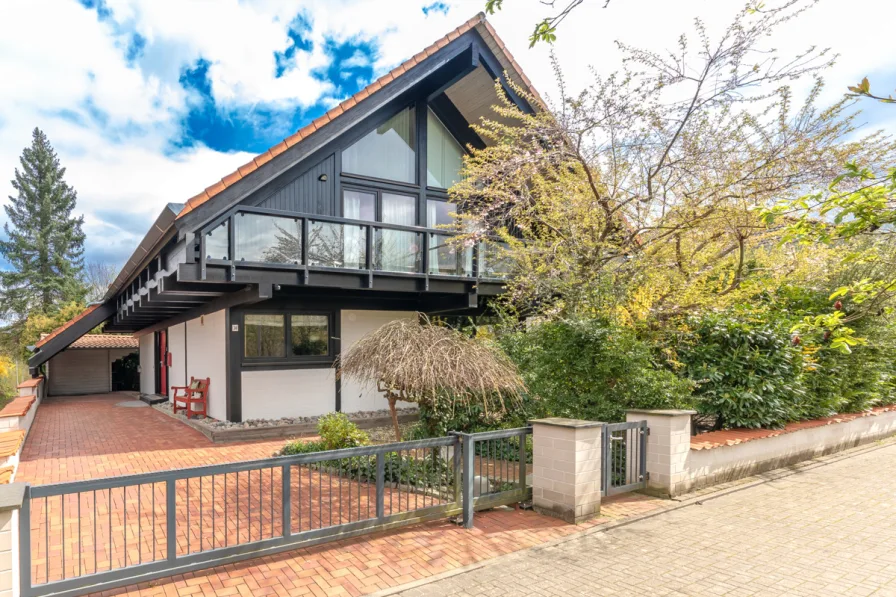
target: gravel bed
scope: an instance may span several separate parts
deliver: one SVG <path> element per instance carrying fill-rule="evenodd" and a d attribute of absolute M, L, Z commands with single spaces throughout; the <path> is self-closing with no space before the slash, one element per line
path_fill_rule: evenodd
<path fill-rule="evenodd" d="M 253 419 L 240 422 L 223 421 L 209 417 L 207 418 L 197 417 L 191 420 L 212 429 L 251 429 L 269 427 L 275 427 L 307 423 L 316 423 L 321 416 L 310 416 L 308 417 L 285 417 L 277 419 Z M 352 421 L 381 417 L 389 417 L 391 412 L 387 409 L 373 411 L 361 411 L 348 414 Z M 170 402 L 166 402 L 153 406 L 172 415 L 172 406 Z M 413 414 L 417 412 L 417 408 L 400 408 L 396 410 L 398 415 Z M 177 417 L 186 420 L 186 416 L 178 412 Z M 389 426 L 393 437 L 394 439 L 394 430 Z"/>

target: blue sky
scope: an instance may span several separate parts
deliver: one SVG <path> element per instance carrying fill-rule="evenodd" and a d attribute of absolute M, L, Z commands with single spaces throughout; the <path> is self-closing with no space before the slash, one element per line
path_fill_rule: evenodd
<path fill-rule="evenodd" d="M 147 0 L 43 0 L 39 2 L 5 2 L 0 15 L 0 127 L 0 198 L 13 193 L 7 183 L 34 126 L 44 128 L 68 170 L 67 179 L 79 192 L 78 212 L 85 215 L 88 259 L 122 264 L 166 202 L 182 202 L 288 135 L 484 8 L 484 0 L 403 0 L 387 3 L 380 0 Z M 587 0 L 564 25 L 555 48 L 571 90 L 589 83 L 589 65 L 604 74 L 621 67 L 613 40 L 656 49 L 674 46 L 680 33 L 691 30 L 691 19 L 699 14 L 713 31 L 728 23 L 736 6 L 708 0 L 622 0 L 602 9 L 603 1 Z M 826 100 L 833 101 L 850 85 L 868 74 L 878 90 L 892 92 L 896 85 L 896 56 L 884 51 L 896 13 L 892 2 L 861 0 L 848 12 L 833 0 L 824 0 L 774 41 L 781 51 L 796 51 L 812 44 L 832 45 L 842 56 L 827 78 Z M 547 45 L 529 49 L 527 39 L 533 20 L 547 10 L 539 0 L 515 0 L 490 21 L 543 95 L 557 96 Z M 875 128 L 896 129 L 896 108 L 867 104 L 863 120 Z M 642 19 L 646 9 L 654 18 Z"/>

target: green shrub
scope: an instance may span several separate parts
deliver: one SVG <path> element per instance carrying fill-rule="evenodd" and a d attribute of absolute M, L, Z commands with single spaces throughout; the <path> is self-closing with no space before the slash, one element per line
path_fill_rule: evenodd
<path fill-rule="evenodd" d="M 321 441 L 309 441 L 295 440 L 285 445 L 279 452 L 280 455 L 294 455 L 322 451 L 326 449 Z"/>
<path fill-rule="evenodd" d="M 331 450 L 361 446 L 369 443 L 369 437 L 367 433 L 361 430 L 343 413 L 331 413 L 321 417 L 318 421 L 318 433 L 326 450 Z"/>
<path fill-rule="evenodd" d="M 689 323 L 692 330 L 677 345 L 678 360 L 683 364 L 682 375 L 696 384 L 697 409 L 702 413 L 717 415 L 717 427 L 779 427 L 799 417 L 798 403 L 805 398 L 806 389 L 802 382 L 801 348 L 792 342 L 786 322 L 772 322 L 747 315 L 711 314 Z"/>
<path fill-rule="evenodd" d="M 557 416 L 611 422 L 624 421 L 626 410 L 632 408 L 682 408 L 691 406 L 691 383 L 654 364 L 650 345 L 638 339 L 634 331 L 601 319 L 544 322 L 500 336 L 499 343 L 518 366 L 532 394 L 540 399 L 527 400 L 515 416 L 523 423 L 525 419 L 546 416 Z"/>
<path fill-rule="evenodd" d="M 369 437 L 367 433 L 361 430 L 343 413 L 331 413 L 318 418 L 317 429 L 320 439 L 311 441 L 296 440 L 285 445 L 280 451 L 280 455 L 290 455 L 362 446 L 369 443 Z"/>

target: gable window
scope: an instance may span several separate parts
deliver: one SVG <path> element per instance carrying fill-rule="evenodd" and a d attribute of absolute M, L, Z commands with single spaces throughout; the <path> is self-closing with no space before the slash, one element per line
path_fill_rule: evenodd
<path fill-rule="evenodd" d="M 464 150 L 430 108 L 427 117 L 427 185 L 432 187 L 449 188 L 459 181 Z"/>
<path fill-rule="evenodd" d="M 287 363 L 291 361 L 325 361 L 332 359 L 330 330 L 332 313 L 282 312 L 280 313 L 246 313 L 244 317 L 244 359 L 248 362 L 278 362 Z"/>
<path fill-rule="evenodd" d="M 416 182 L 416 154 L 415 109 L 411 107 L 400 112 L 350 146 L 342 152 L 342 171 L 346 173 L 413 184 Z"/>

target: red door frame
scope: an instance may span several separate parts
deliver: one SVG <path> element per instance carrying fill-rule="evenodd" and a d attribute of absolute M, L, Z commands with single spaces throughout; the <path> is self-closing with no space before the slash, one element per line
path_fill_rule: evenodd
<path fill-rule="evenodd" d="M 167 330 L 157 332 L 158 357 L 159 373 L 159 394 L 167 397 L 169 392 L 168 381 L 168 368 L 169 362 L 168 353 Z"/>

